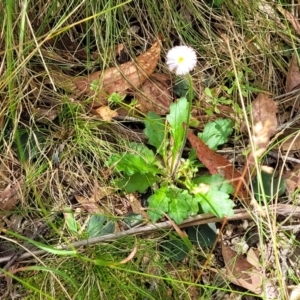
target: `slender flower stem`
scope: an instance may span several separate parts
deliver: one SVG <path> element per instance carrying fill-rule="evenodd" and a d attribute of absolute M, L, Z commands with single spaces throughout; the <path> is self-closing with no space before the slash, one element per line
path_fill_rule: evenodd
<path fill-rule="evenodd" d="M 192 82 L 192 78 L 189 73 L 186 77 L 188 81 L 189 85 L 188 93 L 187 94 L 188 106 L 188 110 L 187 115 L 186 124 L 182 124 L 182 127 L 183 125 L 185 129 L 181 147 L 179 150 L 175 160 L 175 162 L 173 165 L 172 172 L 171 174 L 173 178 L 179 165 L 186 142 L 187 138 L 187 134 L 189 129 L 189 125 L 191 117 L 192 106 L 192 102 L 194 97 L 193 85 Z"/>

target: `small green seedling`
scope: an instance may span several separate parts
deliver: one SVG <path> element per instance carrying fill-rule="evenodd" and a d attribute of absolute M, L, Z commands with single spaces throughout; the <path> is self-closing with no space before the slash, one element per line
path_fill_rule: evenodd
<path fill-rule="evenodd" d="M 184 96 L 170 106 L 170 112 L 166 117 L 166 121 L 155 113 L 149 112 L 145 120 L 145 128 L 144 132 L 148 138 L 148 143 L 152 148 L 140 143 L 130 143 L 128 152 L 111 155 L 107 165 L 112 166 L 122 176 L 114 180 L 117 187 L 127 193 L 138 192 L 143 193 L 150 189 L 154 192 L 148 199 L 148 211 L 150 218 L 154 222 L 160 219 L 166 214 L 178 224 L 182 223 L 186 219 L 201 212 L 214 214 L 219 217 L 229 216 L 233 214 L 233 201 L 229 198 L 234 189 L 219 175 L 196 177 L 200 163 L 192 150 L 188 159 L 178 156 L 185 140 L 185 125 L 188 121 L 188 101 Z M 209 122 L 199 136 L 204 140 L 211 149 L 215 149 L 226 142 L 232 131 L 232 124 L 230 119 L 218 119 L 213 122 Z"/>

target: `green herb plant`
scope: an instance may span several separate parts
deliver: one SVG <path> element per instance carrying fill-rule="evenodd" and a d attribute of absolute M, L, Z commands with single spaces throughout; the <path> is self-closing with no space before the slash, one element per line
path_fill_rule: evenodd
<path fill-rule="evenodd" d="M 148 189 L 152 189 L 152 194 L 148 199 L 148 212 L 153 223 L 160 219 L 166 214 L 178 224 L 182 223 L 186 219 L 199 213 L 212 213 L 219 217 L 229 216 L 233 214 L 233 203 L 230 199 L 230 194 L 234 192 L 232 186 L 219 175 L 210 175 L 196 176 L 201 166 L 193 149 L 186 159 L 181 154 L 186 135 L 185 125 L 189 118 L 189 104 L 186 97 L 182 97 L 170 106 L 170 113 L 166 116 L 166 120 L 152 112 L 149 112 L 144 122 L 145 126 L 144 132 L 148 139 L 148 146 L 144 144 L 133 142 L 129 144 L 129 149 L 126 153 L 113 154 L 108 161 L 108 166 L 115 167 L 115 171 L 122 176 L 114 180 L 117 187 L 127 193 L 137 192 L 145 193 Z M 207 123 L 203 131 L 199 136 L 211 149 L 215 149 L 226 142 L 232 131 L 231 119 L 217 119 L 216 121 Z"/>

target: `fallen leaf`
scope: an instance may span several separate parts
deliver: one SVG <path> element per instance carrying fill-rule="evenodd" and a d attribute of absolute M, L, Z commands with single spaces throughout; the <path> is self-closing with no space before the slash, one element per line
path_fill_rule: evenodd
<path fill-rule="evenodd" d="M 298 20 L 293 14 L 286 10 L 281 7 L 283 6 L 277 5 L 277 7 L 278 11 L 284 15 L 285 17 L 291 24 L 295 30 L 297 34 L 300 34 L 300 24 Z"/>
<path fill-rule="evenodd" d="M 90 87 L 93 82 L 99 80 L 99 89 L 97 89 L 97 96 L 99 103 L 94 103 L 94 107 L 107 104 L 107 96 L 115 92 L 121 95 L 125 95 L 130 89 L 138 89 L 154 71 L 157 65 L 160 56 L 161 48 L 160 40 L 157 40 L 147 52 L 139 56 L 133 61 L 128 62 L 118 66 L 109 68 L 103 71 L 96 72 L 86 77 L 79 77 L 74 79 L 75 84 L 80 91 L 91 96 L 95 95 L 95 91 L 90 90 Z"/>
<path fill-rule="evenodd" d="M 125 48 L 123 43 L 121 43 L 115 46 L 115 51 L 116 55 L 119 55 L 120 57 L 121 53 L 124 49 Z"/>
<path fill-rule="evenodd" d="M 282 176 L 286 179 L 286 184 L 288 195 L 291 195 L 296 189 L 300 189 L 300 165 L 296 165 L 292 171 L 288 171 L 284 172 Z"/>
<path fill-rule="evenodd" d="M 118 114 L 116 111 L 112 110 L 111 110 L 109 106 L 102 106 L 92 110 L 92 114 L 93 113 L 100 116 L 102 120 L 109 122 L 115 117 L 119 115 Z"/>
<path fill-rule="evenodd" d="M 194 135 L 190 129 L 188 132 L 188 139 L 193 147 L 196 151 L 198 159 L 205 165 L 211 174 L 219 174 L 232 183 L 233 186 L 237 195 L 241 200 L 245 200 L 247 197 L 247 190 L 244 184 L 240 184 L 241 180 L 243 180 L 242 174 L 234 168 L 234 166 L 225 158 L 219 154 L 210 149 L 202 140 L 195 135 Z"/>
<path fill-rule="evenodd" d="M 298 60 L 298 56 L 294 53 L 292 57 L 289 65 L 289 69 L 287 74 L 286 83 L 286 91 L 287 93 L 290 92 L 296 88 L 300 86 L 300 73 Z"/>
<path fill-rule="evenodd" d="M 276 133 L 277 125 L 278 123 L 276 114 L 278 110 L 275 102 L 271 99 L 269 95 L 262 93 L 260 93 L 257 97 L 252 103 L 253 130 L 253 136 L 254 148 L 248 157 L 247 164 L 248 167 L 254 167 L 254 157 L 260 157 L 265 151 L 270 142 L 270 138 Z M 256 173 L 254 169 L 250 172 L 254 177 Z"/>
<path fill-rule="evenodd" d="M 83 208 L 88 212 L 92 214 L 99 213 L 106 215 L 107 215 L 111 214 L 106 210 L 98 205 L 98 201 L 110 195 L 114 192 L 114 188 L 104 187 L 98 186 L 97 180 L 96 182 L 95 180 L 94 186 L 94 190 L 93 194 L 89 197 L 85 197 L 77 194 L 73 194 L 78 203 L 80 203 Z"/>
<path fill-rule="evenodd" d="M 226 246 L 224 242 L 222 242 L 222 254 L 226 268 L 226 273 L 228 278 L 231 282 L 244 288 L 256 294 L 262 294 L 262 273 L 246 260 L 248 259 L 243 256 L 244 255 L 239 255 L 234 251 L 227 246 Z"/>
<path fill-rule="evenodd" d="M 113 187 L 105 186 L 101 186 L 95 185 L 93 198 L 96 199 L 92 201 L 97 201 L 97 202 L 106 197 L 107 197 L 112 194 L 115 193 L 115 189 Z"/>
<path fill-rule="evenodd" d="M 300 133 L 298 128 L 294 128 L 296 129 L 287 129 L 282 133 L 284 134 L 279 135 L 277 139 L 278 143 L 274 148 L 276 149 L 280 149 L 282 151 L 296 151 L 300 149 Z"/>
<path fill-rule="evenodd" d="M 1 192 L 0 193 L 0 211 L 9 211 L 14 209 L 20 200 L 20 198 L 18 194 L 19 189 L 20 190 L 22 183 L 22 181 L 19 181 L 13 184 L 8 184 L 5 189 Z"/>
<path fill-rule="evenodd" d="M 265 284 L 265 295 L 269 296 L 268 297 L 268 299 L 280 299 L 282 295 L 280 291 L 280 289 L 278 289 L 278 284 L 271 279 L 272 278 L 267 278 Z M 290 298 L 289 300 L 291 300 Z"/>
<path fill-rule="evenodd" d="M 260 93 L 257 97 L 252 103 L 252 108 L 253 122 L 256 126 L 256 124 L 261 123 L 263 128 L 267 131 L 266 135 L 268 136 L 268 140 L 276 131 L 277 127 L 277 119 L 276 114 L 278 110 L 277 111 L 277 106 L 275 102 L 271 99 L 269 95 L 262 93 Z M 271 125 L 265 126 L 268 122 Z"/>
<path fill-rule="evenodd" d="M 258 9 L 270 19 L 275 20 L 278 18 L 275 8 L 275 7 L 268 3 L 262 2 L 261 1 L 258 5 Z"/>
<path fill-rule="evenodd" d="M 88 212 L 92 214 L 103 213 L 103 209 L 101 209 L 99 205 L 92 199 L 87 198 L 76 194 L 74 196 L 78 203 L 80 203 L 83 208 Z"/>
<path fill-rule="evenodd" d="M 261 264 L 260 263 L 259 258 L 259 254 L 257 249 L 251 248 L 250 248 L 247 253 L 247 261 L 252 265 L 257 268 L 259 268 Z"/>
<path fill-rule="evenodd" d="M 172 102 L 172 96 L 169 90 L 171 80 L 170 76 L 166 75 L 167 74 L 153 73 L 144 83 L 139 90 L 135 91 L 133 95 L 136 100 L 137 100 L 138 104 L 138 109 L 142 112 L 146 114 L 151 111 L 159 115 L 164 115 L 168 113 Z"/>
<path fill-rule="evenodd" d="M 128 200 L 131 206 L 132 210 L 133 213 L 137 214 L 141 214 L 146 220 L 150 220 L 150 218 L 146 211 L 144 209 L 141 204 L 141 201 L 137 199 L 135 195 L 132 193 L 125 196 Z"/>
<path fill-rule="evenodd" d="M 68 92 L 73 93 L 77 92 L 76 93 L 80 94 L 80 92 L 81 91 L 77 90 L 77 86 L 74 82 L 74 77 L 63 73 L 60 71 L 55 70 L 51 70 L 50 74 L 56 86 L 63 89 Z M 51 82 L 49 78 L 46 78 L 44 82 L 46 83 L 44 84 L 50 84 Z"/>
<path fill-rule="evenodd" d="M 125 44 L 118 44 L 115 48 L 116 59 L 118 63 L 122 64 L 128 62 L 130 60 L 130 56 L 124 45 Z"/>
<path fill-rule="evenodd" d="M 300 298 L 300 285 L 298 285 L 294 287 L 290 295 L 290 296 L 289 300 L 299 300 Z"/>
<path fill-rule="evenodd" d="M 53 120 L 57 118 L 58 114 L 58 110 L 52 107 L 50 108 L 43 108 L 37 107 L 39 108 L 33 108 L 34 110 L 35 121 L 46 124 L 51 124 Z"/>

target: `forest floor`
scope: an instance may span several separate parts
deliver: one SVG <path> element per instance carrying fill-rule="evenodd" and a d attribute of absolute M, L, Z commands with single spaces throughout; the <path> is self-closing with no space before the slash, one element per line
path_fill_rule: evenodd
<path fill-rule="evenodd" d="M 299 4 L 284 4 L 279 1 L 247 0 L 225 1 L 196 0 L 60 1 L 7 1 L 1 4 L 0 80 L 0 299 L 281 299 L 299 300 L 300 208 L 299 204 L 300 166 L 299 104 L 300 78 L 298 43 L 300 39 Z M 184 44 L 174 52 L 178 63 L 193 62 L 193 52 L 198 58 L 182 76 L 178 69 L 169 69 L 170 49 Z M 182 56 L 176 56 L 178 49 L 183 49 Z"/>

